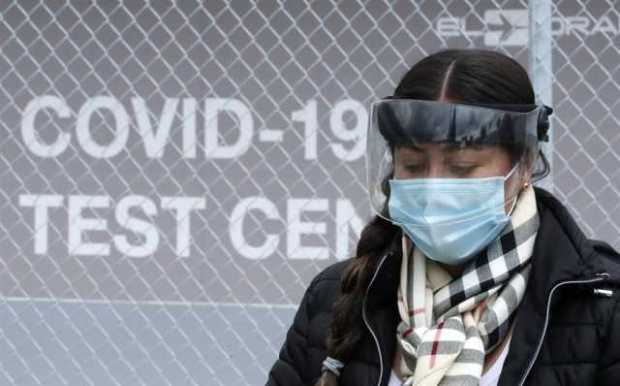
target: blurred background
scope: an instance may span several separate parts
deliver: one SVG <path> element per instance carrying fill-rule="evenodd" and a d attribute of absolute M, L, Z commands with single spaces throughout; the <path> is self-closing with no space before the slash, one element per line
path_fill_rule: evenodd
<path fill-rule="evenodd" d="M 0 379 L 0 384 L 37 385 L 263 385 L 306 286 L 321 268 L 352 255 L 358 235 L 370 216 L 363 172 L 368 103 L 389 94 L 410 65 L 428 54 L 447 47 L 479 47 L 507 52 L 529 69 L 540 100 L 554 107 L 551 141 L 545 149 L 552 162 L 552 174 L 540 183 L 564 201 L 587 233 L 620 249 L 620 4 L 612 0 L 551 0 L 381 1 L 204 1 L 0 1 Z"/>

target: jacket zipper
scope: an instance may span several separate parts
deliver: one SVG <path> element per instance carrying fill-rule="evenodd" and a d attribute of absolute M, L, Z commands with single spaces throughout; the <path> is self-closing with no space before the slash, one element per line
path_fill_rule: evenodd
<path fill-rule="evenodd" d="M 523 386 L 541 350 L 548 326 L 551 303 L 552 298 L 556 290 L 561 287 L 567 285 L 573 285 L 588 284 L 603 281 L 610 276 L 608 273 L 598 273 L 596 278 L 581 280 L 575 280 L 559 282 L 552 288 L 547 299 L 545 317 L 542 332 L 537 344 L 536 349 L 519 383 L 519 386 Z"/>
<path fill-rule="evenodd" d="M 380 386 L 382 381 L 383 375 L 383 359 L 380 344 L 378 339 L 371 327 L 366 314 L 366 307 L 368 295 L 373 283 L 377 276 L 384 262 L 388 256 L 388 253 L 382 257 L 370 281 L 368 286 L 363 300 L 362 309 L 362 315 L 364 323 L 367 328 L 371 334 L 375 343 L 379 357 L 379 376 L 377 386 Z"/>

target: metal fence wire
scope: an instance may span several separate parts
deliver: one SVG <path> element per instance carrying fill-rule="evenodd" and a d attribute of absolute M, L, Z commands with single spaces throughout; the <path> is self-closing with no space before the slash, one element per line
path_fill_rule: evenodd
<path fill-rule="evenodd" d="M 586 232 L 620 248 L 620 96 L 619 3 L 612 0 L 322 1 L 207 1 L 0 1 L 0 384 L 143 385 L 263 385 L 306 286 L 321 268 L 351 256 L 358 234 L 370 216 L 363 173 L 364 139 L 370 101 L 389 94 L 408 67 L 424 56 L 445 47 L 479 47 L 501 50 L 528 66 L 541 100 L 554 107 L 552 140 L 546 150 L 552 161 L 552 175 L 542 182 L 565 202 Z"/>

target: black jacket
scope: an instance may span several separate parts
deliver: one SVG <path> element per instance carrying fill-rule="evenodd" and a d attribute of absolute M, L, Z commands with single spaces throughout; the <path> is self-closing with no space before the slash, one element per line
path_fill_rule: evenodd
<path fill-rule="evenodd" d="M 586 239 L 568 212 L 553 196 L 538 188 L 536 194 L 541 223 L 534 249 L 531 273 L 523 300 L 517 311 L 512 339 L 499 382 L 500 386 L 527 385 L 620 385 L 620 310 L 618 304 L 620 297 L 620 255 L 606 244 Z M 304 296 L 280 353 L 269 375 L 267 385 L 298 386 L 314 384 L 320 375 L 321 364 L 326 356 L 325 342 L 333 304 L 340 291 L 340 276 L 348 260 L 330 266 L 314 278 Z M 398 280 L 399 260 L 389 252 L 377 269 L 375 278 L 368 291 L 365 315 L 373 334 L 366 328 L 364 336 L 352 359 L 347 363 L 340 378 L 340 386 L 362 386 L 387 385 L 396 347 L 396 327 L 399 320 L 396 302 L 396 286 L 392 284 Z"/>

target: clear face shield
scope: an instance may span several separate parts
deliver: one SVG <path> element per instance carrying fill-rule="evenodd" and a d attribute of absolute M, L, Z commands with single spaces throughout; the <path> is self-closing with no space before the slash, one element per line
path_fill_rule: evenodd
<path fill-rule="evenodd" d="M 388 204 L 391 186 L 403 181 L 415 182 L 408 187 L 413 195 L 421 189 L 429 189 L 437 181 L 442 181 L 445 189 L 446 182 L 454 186 L 455 200 L 459 199 L 459 184 L 475 181 L 483 192 L 486 185 L 497 184 L 499 178 L 514 189 L 506 189 L 503 198 L 494 200 L 495 205 L 512 206 L 520 190 L 517 185 L 523 182 L 520 177 L 531 173 L 537 156 L 541 116 L 544 121 L 551 109 L 535 105 L 506 105 L 480 106 L 408 99 L 384 99 L 372 104 L 367 141 L 366 167 L 368 190 L 373 211 L 380 216 L 401 226 L 403 220 L 391 216 Z M 470 216 L 476 216 L 475 210 Z"/>

